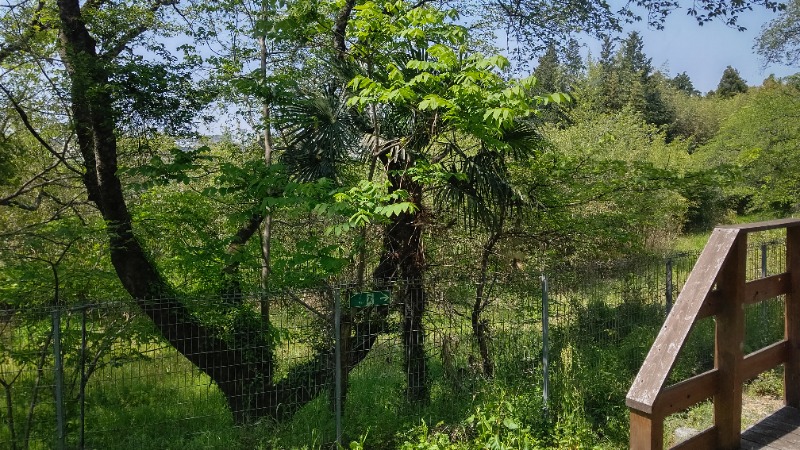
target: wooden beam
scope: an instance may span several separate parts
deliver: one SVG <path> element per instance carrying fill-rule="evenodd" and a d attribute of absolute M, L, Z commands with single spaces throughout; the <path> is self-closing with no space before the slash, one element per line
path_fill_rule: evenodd
<path fill-rule="evenodd" d="M 663 449 L 663 418 L 655 417 L 632 410 L 630 414 L 630 450 L 659 450 Z"/>
<path fill-rule="evenodd" d="M 789 346 L 787 361 L 785 365 L 784 380 L 785 404 L 800 409 L 800 228 L 787 228 L 786 258 L 787 270 L 790 279 L 791 291 L 785 298 L 785 338 Z"/>
<path fill-rule="evenodd" d="M 743 224 L 721 226 L 717 228 L 723 229 L 736 229 L 749 233 L 784 228 L 791 229 L 789 228 L 800 227 L 800 219 L 789 218 L 787 219 L 781 219 Z"/>
<path fill-rule="evenodd" d="M 709 317 L 714 316 L 720 311 L 723 303 L 723 300 L 718 290 L 714 290 L 708 294 L 706 299 L 697 316 L 696 321 Z"/>
<path fill-rule="evenodd" d="M 748 354 L 744 359 L 742 369 L 742 383 L 755 377 L 765 371 L 773 368 L 783 363 L 788 359 L 789 351 L 789 345 L 787 341 L 783 340 L 752 353 Z"/>
<path fill-rule="evenodd" d="M 728 254 L 740 234 L 739 229 L 730 229 L 716 228 L 713 233 L 688 278 L 674 306 L 657 337 L 627 395 L 626 404 L 631 408 L 646 413 L 652 413 L 655 402 L 693 326 L 701 309 L 721 270 Z"/>
<path fill-rule="evenodd" d="M 665 417 L 676 412 L 686 409 L 694 405 L 715 395 L 717 390 L 718 382 L 718 371 L 713 369 L 673 385 L 663 390 L 654 409 L 660 415 Z"/>
<path fill-rule="evenodd" d="M 744 301 L 746 278 L 747 246 L 747 235 L 743 234 L 738 236 L 728 255 L 718 281 L 719 287 L 724 304 L 717 317 L 715 339 L 715 367 L 719 372 L 718 390 L 714 398 L 714 409 L 715 425 L 718 431 L 716 449 L 738 449 L 740 442 L 742 399 L 742 388 L 743 344 L 745 332 Z"/>
<path fill-rule="evenodd" d="M 745 304 L 752 304 L 777 297 L 791 292 L 790 276 L 787 272 L 751 281 L 746 284 L 744 299 Z"/>
<path fill-rule="evenodd" d="M 716 427 L 711 427 L 672 447 L 671 450 L 704 450 L 716 448 L 717 431 Z"/>

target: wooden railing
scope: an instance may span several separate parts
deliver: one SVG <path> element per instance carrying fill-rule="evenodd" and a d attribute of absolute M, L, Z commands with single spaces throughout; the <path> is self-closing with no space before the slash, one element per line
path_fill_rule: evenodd
<path fill-rule="evenodd" d="M 740 440 L 743 382 L 783 363 L 785 403 L 789 406 L 800 407 L 800 219 L 787 219 L 752 224 L 716 228 L 687 280 L 628 393 L 626 403 L 630 410 L 630 449 L 662 449 L 664 444 L 664 418 L 680 411 L 713 397 L 714 411 L 714 425 L 673 448 L 739 449 Z M 714 369 L 667 387 L 667 379 L 693 326 L 699 319 L 714 316 L 716 325 Z M 785 334 L 782 340 L 748 355 L 743 354 L 745 328 L 744 307 L 785 294 Z M 786 272 L 749 282 L 746 279 L 747 237 L 749 233 L 786 227 Z"/>

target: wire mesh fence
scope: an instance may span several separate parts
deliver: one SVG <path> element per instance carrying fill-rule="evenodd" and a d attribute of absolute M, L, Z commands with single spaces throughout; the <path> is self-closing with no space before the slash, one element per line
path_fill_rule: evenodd
<path fill-rule="evenodd" d="M 483 279 L 432 279 L 425 282 L 396 282 L 367 291 L 347 284 L 232 298 L 168 298 L 134 302 L 106 302 L 69 306 L 0 310 L 0 383 L 5 399 L 1 407 L 0 448 L 236 448 L 274 448 L 329 445 L 370 434 L 391 443 L 399 422 L 458 420 L 461 409 L 473 406 L 476 391 L 492 383 L 521 387 L 539 399 L 538 407 L 553 417 L 568 405 L 576 405 L 596 427 L 609 426 L 610 409 L 624 410 L 624 395 L 699 254 L 686 253 L 663 258 L 635 259 L 613 264 L 541 274 L 521 273 Z M 748 308 L 747 352 L 780 338 L 783 332 L 782 298 Z M 698 324 L 673 375 L 681 378 L 707 370 L 713 363 L 713 322 Z M 771 242 L 752 246 L 748 266 L 751 279 L 785 271 L 784 243 Z"/>

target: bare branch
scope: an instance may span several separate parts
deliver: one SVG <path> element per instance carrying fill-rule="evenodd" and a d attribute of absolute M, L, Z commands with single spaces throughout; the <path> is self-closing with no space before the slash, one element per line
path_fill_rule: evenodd
<path fill-rule="evenodd" d="M 0 65 L 10 56 L 24 49 L 37 31 L 45 30 L 50 28 L 49 25 L 42 24 L 40 20 L 40 16 L 45 4 L 45 0 L 40 0 L 38 3 L 33 15 L 31 22 L 24 32 L 22 36 L 17 40 L 2 46 L 0 46 Z"/>
<path fill-rule="evenodd" d="M 307 309 L 311 312 L 324 320 L 328 319 L 326 315 L 316 309 L 304 301 L 302 299 L 292 292 L 287 290 L 285 293 L 289 296 L 291 300 L 298 303 Z"/>
<path fill-rule="evenodd" d="M 25 207 L 15 203 L 14 199 L 20 196 L 51 183 L 51 181 L 47 180 L 45 182 L 34 185 L 34 182 L 44 177 L 49 172 L 58 166 L 59 162 L 56 162 L 49 166 L 39 173 L 35 175 L 21 186 L 17 191 L 7 196 L 0 199 L 0 206 L 17 206 L 30 211 L 37 209 L 40 202 L 41 198 L 37 198 L 36 206 L 32 209 Z"/>
<path fill-rule="evenodd" d="M 50 146 L 33 126 L 26 112 L 7 89 L 0 83 L 0 89 L 4 92 L 22 121 L 25 127 L 31 134 L 43 147 L 63 164 L 71 171 L 79 175 L 84 175 L 81 171 L 71 166 L 64 157 L 63 154 L 58 153 L 52 146 Z"/>

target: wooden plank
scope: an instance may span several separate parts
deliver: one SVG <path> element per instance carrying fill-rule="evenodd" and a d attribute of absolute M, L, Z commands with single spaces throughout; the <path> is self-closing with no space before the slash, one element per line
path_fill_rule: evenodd
<path fill-rule="evenodd" d="M 744 358 L 742 370 L 742 381 L 750 380 L 764 371 L 771 369 L 787 361 L 789 353 L 789 345 L 787 341 L 783 340 L 749 354 Z"/>
<path fill-rule="evenodd" d="M 753 304 L 765 300 L 774 298 L 791 292 L 790 277 L 788 273 L 783 273 L 751 281 L 746 284 L 745 294 L 744 298 L 745 304 Z"/>
<path fill-rule="evenodd" d="M 776 447 L 762 444 L 748 440 L 743 438 L 741 443 L 740 450 L 789 450 Z"/>
<path fill-rule="evenodd" d="M 719 370 L 717 392 L 714 398 L 714 412 L 715 424 L 718 430 L 717 449 L 737 449 L 741 441 L 742 379 L 743 354 L 742 349 L 745 333 L 744 300 L 746 277 L 747 234 L 738 236 L 721 271 L 718 283 L 720 292 L 725 301 L 725 305 L 716 317 L 715 348 L 715 368 Z"/>
<path fill-rule="evenodd" d="M 772 416 L 768 416 L 763 419 L 759 422 L 750 427 L 747 431 L 757 428 L 766 428 L 775 430 L 779 431 L 783 434 L 798 434 L 798 425 L 786 422 L 780 419 L 782 418 Z"/>
<path fill-rule="evenodd" d="M 714 448 L 716 447 L 717 431 L 716 427 L 711 427 L 672 447 L 673 450 L 704 450 Z"/>
<path fill-rule="evenodd" d="M 646 413 L 650 413 L 671 369 L 674 365 L 678 354 L 683 346 L 702 306 L 721 270 L 727 255 L 740 233 L 738 229 L 728 229 L 716 228 L 713 233 L 688 278 L 675 304 L 650 350 L 627 395 L 626 402 L 628 407 Z"/>
<path fill-rule="evenodd" d="M 632 410 L 630 413 L 630 450 L 659 450 L 663 449 L 663 418 L 655 417 Z"/>
<path fill-rule="evenodd" d="M 785 406 L 765 418 L 761 422 L 770 422 L 779 423 L 785 425 L 787 430 L 800 428 L 800 410 L 789 406 Z"/>
<path fill-rule="evenodd" d="M 654 409 L 658 414 L 665 417 L 676 412 L 681 411 L 713 396 L 716 392 L 718 384 L 718 371 L 714 369 L 683 381 L 664 389 L 658 399 Z"/>
<path fill-rule="evenodd" d="M 781 448 L 790 448 L 795 449 L 800 448 L 800 435 L 794 434 L 778 427 L 770 426 L 770 423 L 759 423 L 758 425 L 750 428 L 742 434 L 742 439 L 759 444 L 763 446 L 771 446 Z"/>
<path fill-rule="evenodd" d="M 752 440 L 743 437 L 741 443 L 740 450 L 794 450 L 791 448 L 785 448 L 779 443 L 766 444 Z"/>
<path fill-rule="evenodd" d="M 800 448 L 800 411 L 791 407 L 784 407 L 763 419 L 759 422 L 750 427 L 742 433 L 741 449 L 778 449 L 783 450 Z"/>
<path fill-rule="evenodd" d="M 718 228 L 727 229 L 734 229 L 741 230 L 748 233 L 771 230 L 771 229 L 788 228 L 796 227 L 800 226 L 800 219 L 789 218 L 787 219 L 781 219 L 743 224 L 721 226 Z"/>
<path fill-rule="evenodd" d="M 704 303 L 697 315 L 696 320 L 697 321 L 711 316 L 715 316 L 720 311 L 723 304 L 723 299 L 719 290 L 714 290 L 708 294 Z"/>
<path fill-rule="evenodd" d="M 789 275 L 791 288 L 785 299 L 785 338 L 789 343 L 789 352 L 784 372 L 784 382 L 785 404 L 800 409 L 800 228 L 787 229 L 786 258 L 787 271 Z"/>

